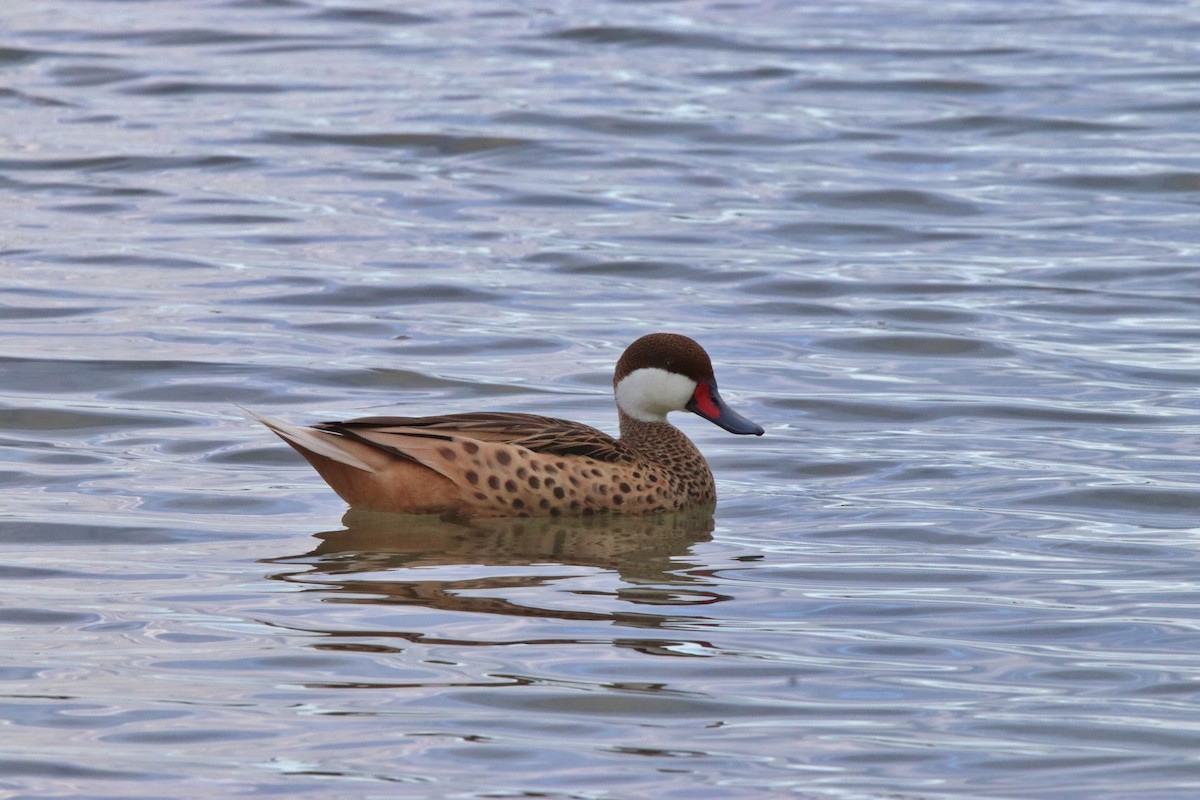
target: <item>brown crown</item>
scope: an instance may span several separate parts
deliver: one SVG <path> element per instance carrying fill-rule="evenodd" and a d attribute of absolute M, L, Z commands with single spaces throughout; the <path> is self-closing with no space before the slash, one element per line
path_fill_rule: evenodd
<path fill-rule="evenodd" d="M 617 363 L 614 378 L 614 386 L 630 373 L 641 368 L 655 367 L 686 376 L 698 382 L 714 378 L 710 357 L 699 344 L 686 336 L 670 333 L 653 333 L 643 336 L 629 345 Z"/>

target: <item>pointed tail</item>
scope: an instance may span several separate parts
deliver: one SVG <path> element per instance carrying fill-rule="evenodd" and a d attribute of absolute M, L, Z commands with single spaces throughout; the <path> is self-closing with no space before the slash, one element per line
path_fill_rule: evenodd
<path fill-rule="evenodd" d="M 340 463 L 371 473 L 378 472 L 375 468 L 356 457 L 343 448 L 339 441 L 342 437 L 333 433 L 326 433 L 312 428 L 294 425 L 263 417 L 247 409 L 243 408 L 246 413 L 269 429 L 292 446 L 302 450 L 306 450 Z"/>

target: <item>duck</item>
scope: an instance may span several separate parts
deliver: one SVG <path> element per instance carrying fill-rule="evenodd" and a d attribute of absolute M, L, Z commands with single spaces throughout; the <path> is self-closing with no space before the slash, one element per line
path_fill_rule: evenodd
<path fill-rule="evenodd" d="M 699 343 L 679 333 L 650 333 L 629 344 L 616 364 L 612 381 L 620 432 L 618 439 L 583 423 L 530 414 L 505 412 L 455 413 L 425 417 L 376 416 L 302 426 L 254 415 L 256 419 L 298 452 L 351 508 L 369 511 L 465 518 L 584 516 L 598 513 L 641 514 L 684 510 L 717 503 L 714 479 L 706 459 L 688 437 L 666 419 L 671 411 L 689 411 L 734 434 L 762 436 L 765 429 L 734 411 L 720 396 L 711 360 Z"/>

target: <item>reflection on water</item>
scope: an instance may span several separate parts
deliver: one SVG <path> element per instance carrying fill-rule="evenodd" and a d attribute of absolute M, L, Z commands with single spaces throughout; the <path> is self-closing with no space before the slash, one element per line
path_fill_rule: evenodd
<path fill-rule="evenodd" d="M 271 559 L 272 563 L 311 565 L 306 571 L 277 573 L 281 581 L 316 584 L 326 591 L 335 586 L 349 593 L 379 595 L 373 602 L 426 602 L 452 608 L 492 613 L 518 613 L 501 601 L 478 601 L 454 595 L 457 589 L 503 589 L 510 578 L 465 578 L 461 583 L 432 581 L 422 576 L 437 575 L 431 567 L 471 565 L 490 566 L 575 565 L 616 572 L 622 581 L 631 585 L 689 583 L 679 572 L 696 566 L 683 559 L 695 543 L 710 540 L 713 528 L 712 508 L 643 517 L 596 516 L 573 519 L 479 519 L 475 521 L 454 522 L 430 516 L 411 516 L 351 510 L 341 519 L 346 528 L 316 535 L 321 544 L 307 553 L 283 559 Z M 396 571 L 413 577 L 412 583 L 397 581 Z M 386 579 L 363 577 L 387 572 Z M 523 585 L 527 578 L 516 578 Z"/>
<path fill-rule="evenodd" d="M 640 605 L 677 604 L 685 594 L 693 602 L 714 602 L 718 597 L 706 591 L 677 588 L 694 582 L 684 571 L 699 566 L 685 560 L 693 544 L 709 540 L 714 526 L 711 508 L 639 517 L 603 515 L 577 519 L 504 519 L 452 522 L 429 516 L 406 516 L 351 510 L 343 518 L 344 529 L 316 535 L 322 542 L 310 552 L 269 562 L 308 565 L 306 570 L 276 573 L 275 579 L 317 587 L 334 602 L 411 603 L 449 611 L 549 618 L 604 620 L 618 615 L 592 611 L 529 607 L 506 599 L 509 591 L 544 586 L 569 578 L 575 571 L 546 568 L 550 565 L 586 567 L 614 572 L 629 588 L 621 590 L 621 598 Z M 506 569 L 493 576 L 460 568 L 469 567 L 538 567 L 529 573 Z M 448 567 L 460 577 L 441 577 L 439 567 Z M 653 628 L 653 614 L 643 615 L 640 623 Z M 626 625 L 633 619 L 629 612 L 619 614 Z"/>
<path fill-rule="evenodd" d="M 694 543 L 709 540 L 714 525 L 711 507 L 675 513 L 640 516 L 601 515 L 574 519 L 486 519 L 455 522 L 428 516 L 409 516 L 349 510 L 343 518 L 344 529 L 317 535 L 323 542 L 304 557 L 321 559 L 314 564 L 323 575 L 450 564 L 511 565 L 557 562 L 613 570 L 628 583 L 670 582 L 672 573 L 689 565 L 677 561 Z"/>

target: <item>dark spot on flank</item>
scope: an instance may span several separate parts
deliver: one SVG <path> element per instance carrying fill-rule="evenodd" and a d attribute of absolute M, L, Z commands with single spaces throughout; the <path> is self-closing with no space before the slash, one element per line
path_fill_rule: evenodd
<path fill-rule="evenodd" d="M 539 507 L 544 510 L 550 508 L 551 504 L 549 500 L 544 498 L 539 501 Z"/>
<path fill-rule="evenodd" d="M 620 495 L 614 495 L 612 499 L 614 505 L 623 505 L 625 499 Z"/>
<path fill-rule="evenodd" d="M 619 490 L 623 493 L 627 494 L 632 490 L 629 484 L 625 482 L 621 482 L 619 485 Z"/>
<path fill-rule="evenodd" d="M 568 476 L 568 478 L 570 485 L 577 487 L 580 485 L 580 480 L 573 475 Z"/>
<path fill-rule="evenodd" d="M 470 455 L 474 455 L 478 453 L 479 449 L 479 445 L 474 442 L 468 441 L 464 441 L 462 445 L 465 452 Z"/>
<path fill-rule="evenodd" d="M 438 453 L 444 458 L 451 461 L 456 460 L 457 454 L 452 448 L 446 447 L 438 447 Z"/>
<path fill-rule="evenodd" d="M 528 483 L 531 489 L 537 489 L 541 486 L 541 481 L 535 476 L 530 476 L 528 479 Z"/>
<path fill-rule="evenodd" d="M 600 495 L 605 496 L 608 494 L 608 487 L 602 484 L 596 487 Z"/>
<path fill-rule="evenodd" d="M 561 469 L 566 469 L 566 462 L 562 461 L 557 461 L 555 465 L 558 469 L 563 470 Z"/>
<path fill-rule="evenodd" d="M 544 479 L 544 483 L 547 488 L 553 487 L 557 483 L 554 478 L 548 477 Z"/>
<path fill-rule="evenodd" d="M 517 479 L 524 480 L 528 476 L 529 472 L 526 467 L 521 467 L 517 469 L 516 474 Z"/>
<path fill-rule="evenodd" d="M 475 495 L 476 499 L 483 501 L 488 499 L 488 495 L 483 492 L 476 492 Z"/>
<path fill-rule="evenodd" d="M 487 482 L 490 489 L 497 490 L 500 488 L 500 481 L 498 476 L 493 475 L 489 476 Z"/>
<path fill-rule="evenodd" d="M 479 480 L 479 476 L 477 472 L 473 470 L 467 470 L 464 475 L 465 479 L 471 484 L 474 485 L 478 484 Z"/>
<path fill-rule="evenodd" d="M 553 492 L 555 497 L 558 499 L 563 499 L 565 496 L 565 490 L 561 487 L 555 487 Z"/>
<path fill-rule="evenodd" d="M 510 479 L 505 481 L 504 487 L 507 492 L 511 493 L 515 493 L 517 490 L 517 485 L 514 480 Z"/>
<path fill-rule="evenodd" d="M 519 509 L 523 508 L 525 504 L 523 500 L 519 498 L 517 498 L 512 501 L 512 505 L 514 509 Z"/>
<path fill-rule="evenodd" d="M 499 450 L 496 457 L 499 464 L 504 465 L 510 464 L 512 460 L 512 454 L 504 450 Z"/>
<path fill-rule="evenodd" d="M 555 466 L 547 465 L 546 464 L 545 469 L 546 474 L 551 475 L 557 474 L 558 470 Z M 561 465 L 561 462 L 558 463 Z"/>
<path fill-rule="evenodd" d="M 631 473 L 631 477 L 635 479 L 639 479 L 641 477 L 641 473 L 638 471 L 634 471 Z"/>
<path fill-rule="evenodd" d="M 558 507 L 550 508 L 550 516 L 555 517 L 561 516 L 562 511 Z"/>

